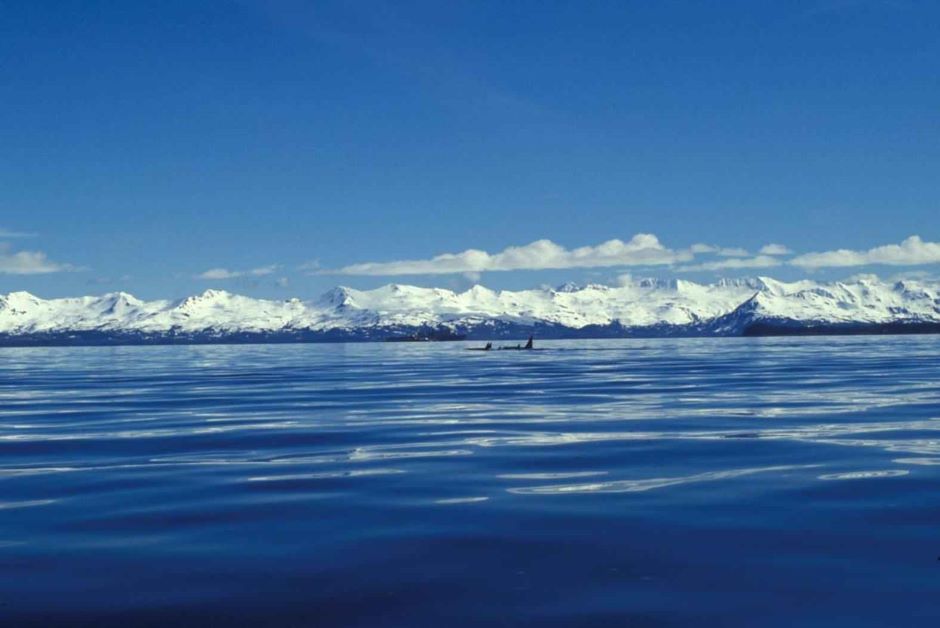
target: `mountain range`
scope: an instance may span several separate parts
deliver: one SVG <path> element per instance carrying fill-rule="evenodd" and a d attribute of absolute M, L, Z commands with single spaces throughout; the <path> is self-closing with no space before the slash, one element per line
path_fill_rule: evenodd
<path fill-rule="evenodd" d="M 873 277 L 826 283 L 807 280 L 789 283 L 761 277 L 700 284 L 682 280 L 639 280 L 615 287 L 595 284 L 516 291 L 494 291 L 478 285 L 463 292 L 392 284 L 366 292 L 338 286 L 315 300 L 263 300 L 212 289 L 181 300 L 143 301 L 121 291 L 97 297 L 43 299 L 26 292 L 14 292 L 0 296 L 0 346 L 205 343 L 240 342 L 311 342 L 409 339 L 418 340 L 517 338 L 533 333 L 540 338 L 592 337 L 713 336 L 890 333 L 940 333 L 940 282 L 911 280 L 885 282 Z"/>

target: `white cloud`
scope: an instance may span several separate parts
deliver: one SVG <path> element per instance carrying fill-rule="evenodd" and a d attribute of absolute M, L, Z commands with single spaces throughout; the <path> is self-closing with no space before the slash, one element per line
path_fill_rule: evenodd
<path fill-rule="evenodd" d="M 691 246 L 689 250 L 695 254 L 713 254 L 724 257 L 748 257 L 750 254 L 746 249 L 738 247 L 721 247 L 702 243 L 698 243 Z"/>
<path fill-rule="evenodd" d="M 80 270 L 73 266 L 52 261 L 41 251 L 26 251 L 12 252 L 7 245 L 0 244 L 0 274 L 23 275 L 44 274 Z"/>
<path fill-rule="evenodd" d="M 306 267 L 316 274 L 387 276 L 396 275 L 463 274 L 472 278 L 483 272 L 500 271 L 674 265 L 686 263 L 677 270 L 690 272 L 774 267 L 789 264 L 807 269 L 861 266 L 877 264 L 904 266 L 940 264 L 940 242 L 929 242 L 913 235 L 899 244 L 891 244 L 866 250 L 844 249 L 804 254 L 787 259 L 794 252 L 788 247 L 778 243 L 766 243 L 755 256 L 741 247 L 724 247 L 703 243 L 694 244 L 687 249 L 669 249 L 653 234 L 637 234 L 628 241 L 611 240 L 598 245 L 569 249 L 547 239 L 539 240 L 523 246 L 509 247 L 495 254 L 473 248 L 457 253 L 447 253 L 428 259 L 360 263 L 333 270 L 321 269 L 317 263 Z M 695 264 L 688 264 L 699 255 L 724 257 Z"/>
<path fill-rule="evenodd" d="M 5 229 L 0 226 L 0 238 L 16 238 L 31 237 L 35 235 L 35 234 L 23 232 L 19 232 L 12 230 Z"/>
<path fill-rule="evenodd" d="M 428 259 L 361 263 L 334 270 L 319 270 L 318 274 L 367 275 L 377 276 L 423 274 L 477 273 L 487 271 L 502 271 L 577 268 L 665 265 L 692 260 L 692 251 L 677 251 L 665 248 L 653 234 L 638 234 L 626 242 L 615 239 L 593 246 L 567 249 L 547 239 L 539 240 L 523 246 L 509 247 L 498 253 L 493 254 L 472 248 L 459 253 L 447 253 Z"/>
<path fill-rule="evenodd" d="M 275 265 L 269 265 L 257 268 L 251 270 L 246 273 L 248 276 L 252 276 L 257 277 L 270 275 L 274 273 L 279 269 L 279 265 L 273 264 Z"/>
<path fill-rule="evenodd" d="M 281 277 L 275 280 L 275 285 L 281 288 L 285 288 L 289 287 L 290 283 L 288 277 Z"/>
<path fill-rule="evenodd" d="M 831 267 L 846 267 L 876 264 L 904 266 L 909 265 L 919 265 L 940 263 L 940 243 L 923 241 L 919 236 L 914 235 L 897 244 L 885 245 L 861 251 L 845 249 L 804 254 L 790 260 L 791 264 L 808 269 Z"/>
<path fill-rule="evenodd" d="M 241 276 L 241 274 L 222 268 L 214 268 L 194 276 L 199 279 L 213 280 L 222 279 L 227 279 Z"/>
<path fill-rule="evenodd" d="M 198 279 L 209 280 L 220 280 L 244 277 L 258 277 L 270 275 L 276 272 L 280 266 L 276 265 L 269 265 L 244 271 L 234 271 L 223 268 L 214 268 L 203 272 L 194 277 Z"/>
<path fill-rule="evenodd" d="M 915 280 L 940 281 L 940 275 L 938 275 L 937 271 L 919 270 L 907 270 L 894 273 L 887 280 L 893 282 Z"/>
<path fill-rule="evenodd" d="M 793 251 L 784 245 L 774 243 L 770 243 L 762 247 L 759 252 L 762 255 L 785 255 L 793 253 Z"/>
<path fill-rule="evenodd" d="M 767 255 L 759 255 L 748 258 L 732 258 L 703 263 L 701 264 L 680 267 L 678 270 L 682 272 L 709 271 L 733 269 L 756 268 L 765 268 L 779 266 L 782 262 L 775 257 Z"/>

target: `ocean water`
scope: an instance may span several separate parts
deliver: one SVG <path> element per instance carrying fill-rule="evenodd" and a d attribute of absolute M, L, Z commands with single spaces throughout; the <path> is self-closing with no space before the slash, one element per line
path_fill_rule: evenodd
<path fill-rule="evenodd" d="M 940 341 L 937 337 L 544 341 L 535 352 L 469 352 L 463 343 L 12 349 L 0 349 L 0 625 L 7 626 L 807 626 L 937 626 L 940 617 Z"/>

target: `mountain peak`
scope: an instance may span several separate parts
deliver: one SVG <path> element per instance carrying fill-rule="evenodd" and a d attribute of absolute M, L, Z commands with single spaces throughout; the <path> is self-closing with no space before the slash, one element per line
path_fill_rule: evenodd
<path fill-rule="evenodd" d="M 352 289 L 344 286 L 337 286 L 323 294 L 318 300 L 319 303 L 328 307 L 341 307 L 350 304 L 352 297 Z"/>
<path fill-rule="evenodd" d="M 114 301 L 120 301 L 132 304 L 140 304 L 144 302 L 128 292 L 121 291 L 106 294 L 101 298 Z"/>
<path fill-rule="evenodd" d="M 206 299 L 214 299 L 227 297 L 232 295 L 230 293 L 224 290 L 210 288 L 205 290 L 200 296 L 201 298 Z"/>
<path fill-rule="evenodd" d="M 7 294 L 6 296 L 9 300 L 24 301 L 40 301 L 40 298 L 26 291 L 15 291 Z"/>

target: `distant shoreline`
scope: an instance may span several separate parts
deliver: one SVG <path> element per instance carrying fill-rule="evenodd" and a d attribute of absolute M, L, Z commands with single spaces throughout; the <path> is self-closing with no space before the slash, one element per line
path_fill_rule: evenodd
<path fill-rule="evenodd" d="M 403 334 L 402 330 L 332 330 L 325 332 L 308 331 L 251 333 L 247 332 L 226 333 L 218 332 L 176 334 L 115 334 L 97 331 L 78 331 L 42 334 L 0 334 L 0 348 L 45 347 L 158 346 L 296 344 L 378 343 L 405 340 L 407 344 L 470 341 L 523 341 L 531 334 L 542 340 L 588 339 L 671 338 L 784 337 L 833 336 L 922 335 L 940 334 L 940 323 L 829 323 L 807 324 L 794 321 L 754 322 L 738 333 L 722 333 L 702 328 L 683 328 L 679 326 L 648 328 L 630 328 L 613 325 L 601 327 L 595 326 L 580 329 L 551 326 L 521 326 L 495 330 L 491 328 L 470 330 L 465 335 L 448 337 L 410 338 L 414 331 Z"/>

